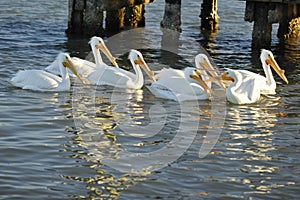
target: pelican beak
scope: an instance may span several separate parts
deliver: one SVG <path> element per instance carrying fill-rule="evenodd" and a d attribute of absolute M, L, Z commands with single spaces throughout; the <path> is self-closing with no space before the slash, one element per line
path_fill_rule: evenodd
<path fill-rule="evenodd" d="M 288 84 L 288 81 L 284 73 L 285 73 L 285 71 L 281 69 L 275 60 L 275 59 L 269 56 L 269 59 L 266 60 L 266 64 L 272 67 L 279 76 Z"/>
<path fill-rule="evenodd" d="M 219 85 L 225 89 L 226 87 L 224 83 L 223 83 L 215 69 L 213 68 L 209 61 L 206 60 L 203 62 L 198 63 L 201 65 L 199 66 L 202 66 L 204 70 L 208 72 L 218 83 Z"/>
<path fill-rule="evenodd" d="M 139 59 L 134 61 L 135 64 L 138 65 L 143 69 L 153 82 L 156 82 L 155 75 L 154 77 L 154 72 L 151 70 L 150 69 L 147 64 L 143 59 L 139 58 Z"/>
<path fill-rule="evenodd" d="M 221 76 L 221 80 L 229 81 L 234 82 L 234 79 L 233 78 L 229 76 L 228 72 L 224 72 Z"/>
<path fill-rule="evenodd" d="M 69 63 L 67 62 L 62 62 L 62 63 L 65 68 L 69 68 L 70 70 L 71 67 Z"/>
<path fill-rule="evenodd" d="M 77 72 L 76 68 L 75 68 L 73 63 L 72 60 L 67 57 L 66 58 L 66 62 L 61 63 L 65 66 L 63 67 L 65 67 L 69 68 L 72 72 L 74 74 L 77 76 L 78 76 L 78 72 Z"/>
<path fill-rule="evenodd" d="M 106 56 L 110 61 L 116 68 L 120 68 L 119 67 L 116 61 L 116 58 L 112 56 L 112 55 L 104 43 L 99 43 L 101 44 L 96 45 L 96 49 L 100 49 Z"/>
<path fill-rule="evenodd" d="M 204 89 L 207 93 L 211 93 L 211 88 L 209 88 L 205 82 L 201 77 L 201 75 L 200 77 L 196 71 L 198 70 L 193 71 L 198 75 L 194 75 L 192 74 L 191 73 L 190 78 L 195 79 L 198 83 L 199 81 L 200 86 L 204 88 Z"/>
<path fill-rule="evenodd" d="M 73 63 L 73 61 L 67 57 L 66 58 L 66 62 L 61 63 L 65 66 L 63 67 L 65 67 L 69 68 L 73 74 L 75 74 L 82 82 L 86 84 L 87 83 L 88 83 L 85 79 L 85 77 L 84 79 L 80 73 L 78 73 L 77 69 Z"/>

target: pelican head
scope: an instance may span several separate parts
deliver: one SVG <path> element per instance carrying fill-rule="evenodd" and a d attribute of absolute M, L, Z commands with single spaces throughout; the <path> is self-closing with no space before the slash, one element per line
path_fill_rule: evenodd
<path fill-rule="evenodd" d="M 190 73 L 190 78 L 195 79 L 200 85 L 207 93 L 211 93 L 211 89 L 205 82 L 202 78 L 202 76 L 200 72 L 196 69 L 195 69 L 191 75 Z"/>
<path fill-rule="evenodd" d="M 154 72 L 151 70 L 150 69 L 147 64 L 144 60 L 142 55 L 139 51 L 132 49 L 129 54 L 128 58 L 132 63 L 133 61 L 135 65 L 139 65 L 154 82 L 156 81 L 154 76 Z"/>
<path fill-rule="evenodd" d="M 225 89 L 225 85 L 219 77 L 217 72 L 211 64 L 208 58 L 205 54 L 200 53 L 195 57 L 195 61 L 196 67 L 200 69 L 204 69 L 207 72 L 216 80 L 219 85 Z"/>
<path fill-rule="evenodd" d="M 93 46 L 95 46 L 95 48 L 101 50 L 107 57 L 110 61 L 115 67 L 119 68 L 119 67 L 116 61 L 116 58 L 112 56 L 112 55 L 106 46 L 103 39 L 100 37 L 95 36 L 93 37 L 92 37 L 89 43 Z"/>
<path fill-rule="evenodd" d="M 64 67 L 69 68 L 71 70 L 73 74 L 78 75 L 78 73 L 75 67 L 74 66 L 74 65 L 70 56 L 68 56 L 70 55 L 66 53 L 62 53 L 58 55 L 58 60 L 62 63 Z"/>
<path fill-rule="evenodd" d="M 262 49 L 260 57 L 262 62 L 265 63 L 267 64 L 265 65 L 271 66 L 280 77 L 288 84 L 288 81 L 284 73 L 286 72 L 280 68 L 275 59 L 271 51 L 264 49 Z"/>
<path fill-rule="evenodd" d="M 226 70 L 223 74 L 222 72 L 221 79 L 225 81 L 235 82 L 236 77 L 237 79 L 236 71 L 228 69 L 227 68 L 227 72 Z"/>
<path fill-rule="evenodd" d="M 71 72 L 79 78 L 83 83 L 87 83 L 86 79 L 78 72 L 76 65 L 74 65 L 72 60 L 70 56 L 68 55 L 70 54 L 64 53 L 63 54 L 62 61 L 61 61 L 64 67 L 65 67 L 71 70 Z"/>

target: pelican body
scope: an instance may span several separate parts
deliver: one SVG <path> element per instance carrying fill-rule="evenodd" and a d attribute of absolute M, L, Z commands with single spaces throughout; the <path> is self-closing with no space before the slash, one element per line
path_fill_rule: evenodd
<path fill-rule="evenodd" d="M 263 76 L 247 70 L 234 70 L 241 74 L 246 74 L 241 76 L 250 76 L 254 79 L 257 79 L 261 83 L 260 88 L 260 93 L 263 94 L 276 94 L 276 82 L 273 76 L 271 68 L 272 67 L 277 74 L 287 83 L 289 82 L 284 74 L 286 72 L 280 68 L 275 59 L 271 51 L 263 49 L 262 49 L 261 53 L 260 58 L 265 75 L 266 76 Z"/>
<path fill-rule="evenodd" d="M 226 97 L 228 101 L 234 104 L 249 104 L 257 102 L 260 98 L 260 94 L 261 80 L 254 77 L 250 74 L 250 75 L 246 73 L 240 72 L 240 70 L 235 70 L 227 69 L 223 76 L 224 81 L 225 80 L 230 80 L 231 82 L 226 90 Z"/>
<path fill-rule="evenodd" d="M 114 58 L 106 46 L 102 38 L 94 36 L 90 39 L 89 43 L 94 57 L 95 63 L 94 63 L 90 61 L 74 57 L 71 58 L 73 65 L 83 77 L 85 77 L 94 72 L 97 68 L 102 67 L 107 67 L 108 65 L 104 63 L 99 50 L 101 50 L 111 62 L 114 66 L 118 68 L 118 65 L 116 61 L 116 58 Z M 59 74 L 58 60 L 56 59 L 54 62 L 49 65 L 45 70 L 54 74 Z"/>
<path fill-rule="evenodd" d="M 72 63 L 69 62 L 70 58 L 70 56 L 66 53 L 60 53 L 57 57 L 58 62 L 60 71 L 60 76 L 47 72 L 43 70 L 26 70 L 18 71 L 16 74 L 11 80 L 12 85 L 19 87 L 23 89 L 27 89 L 37 91 L 66 91 L 70 90 L 70 80 L 69 75 L 66 69 L 67 68 L 68 68 L 73 71 L 73 68 Z"/>
<path fill-rule="evenodd" d="M 183 70 L 179 70 L 170 68 L 168 69 L 165 68 L 159 71 L 159 73 L 154 77 L 158 80 L 152 83 L 148 88 L 156 97 L 178 101 L 195 100 L 204 100 L 210 98 L 210 92 L 211 82 L 205 83 L 205 81 L 210 78 L 204 69 L 203 71 L 203 67 L 206 67 L 210 65 L 207 58 L 204 54 L 200 54 L 195 57 L 196 68 L 188 67 Z"/>
<path fill-rule="evenodd" d="M 91 73 L 87 74 L 81 74 L 80 69 L 76 69 L 78 72 L 78 76 L 83 78 L 85 83 L 96 85 L 107 85 L 114 86 L 119 88 L 138 89 L 142 88 L 144 84 L 144 77 L 141 69 L 143 69 L 152 80 L 154 80 L 154 74 L 149 68 L 140 52 L 136 50 L 131 50 L 128 57 L 133 67 L 135 73 L 130 72 L 120 68 L 115 68 L 107 66 L 104 66 L 94 69 Z"/>

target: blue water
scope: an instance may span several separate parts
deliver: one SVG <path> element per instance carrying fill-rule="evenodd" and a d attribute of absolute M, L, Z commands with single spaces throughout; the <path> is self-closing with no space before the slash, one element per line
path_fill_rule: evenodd
<path fill-rule="evenodd" d="M 273 24 L 272 43 L 271 49 L 278 63 L 285 71 L 290 84 L 285 84 L 276 76 L 278 83 L 277 94 L 262 98 L 257 104 L 240 106 L 216 101 L 201 101 L 194 103 L 181 104 L 156 98 L 145 88 L 137 91 L 115 90 L 110 87 L 97 87 L 84 86 L 72 78 L 72 91 L 59 93 L 42 93 L 18 89 L 10 85 L 9 80 L 20 69 L 42 69 L 52 62 L 59 52 L 68 52 L 73 56 L 84 58 L 90 54 L 88 39 L 68 38 L 64 32 L 67 27 L 68 12 L 67 1 L 14 1 L 2 0 L 0 8 L 0 140 L 0 199 L 126 199 L 300 199 L 299 187 L 300 167 L 299 155 L 300 67 L 299 41 L 295 39 L 280 41 L 276 36 L 278 25 Z M 144 40 L 148 45 L 140 48 L 149 66 L 156 68 L 167 66 L 171 63 L 179 67 L 189 62 L 202 45 L 211 56 L 215 64 L 221 69 L 226 67 L 248 69 L 258 73 L 262 72 L 256 53 L 251 51 L 251 38 L 252 24 L 243 20 L 245 1 L 219 1 L 219 30 L 207 38 L 200 32 L 199 25 L 200 2 L 187 0 L 182 3 L 182 31 L 178 48 L 179 57 L 163 54 L 156 45 L 160 43 L 162 36 L 159 26 L 164 10 L 164 0 L 158 0 L 146 6 L 146 27 L 151 30 L 151 34 L 144 34 Z M 179 141 L 191 141 L 187 149 L 179 142 L 173 152 L 181 152 L 178 158 L 155 170 L 146 170 L 142 173 L 125 172 L 115 169 L 119 166 L 131 164 L 136 168 L 148 163 L 154 169 L 158 159 L 153 156 L 142 162 L 132 159 L 132 163 L 126 163 L 118 160 L 122 152 L 134 154 L 154 152 L 166 146 L 180 134 L 184 135 Z M 198 156 L 200 148 L 211 135 L 206 135 L 210 129 L 222 130 L 213 149 L 203 158 Z M 151 122 L 159 124 L 163 122 L 161 130 L 152 129 L 149 134 L 145 128 L 141 132 L 138 126 L 145 126 Z M 210 122 L 222 118 L 222 114 L 213 115 L 216 108 L 226 112 L 222 126 L 218 127 Z M 122 45 L 128 38 L 118 35 Z M 126 55 L 116 53 L 122 61 L 126 60 Z M 178 132 L 181 124 L 185 125 L 183 133 Z M 108 159 L 117 161 L 113 165 L 107 164 Z M 153 131 L 159 134 L 148 137 Z M 160 164 L 168 158 L 160 158 Z"/>

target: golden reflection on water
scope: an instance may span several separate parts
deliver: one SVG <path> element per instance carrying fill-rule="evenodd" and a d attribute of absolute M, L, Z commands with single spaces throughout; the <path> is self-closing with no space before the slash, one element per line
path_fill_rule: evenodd
<path fill-rule="evenodd" d="M 80 159 L 93 164 L 86 164 L 95 171 L 95 175 L 91 177 L 64 176 L 64 178 L 85 183 L 91 198 L 94 195 L 106 198 L 117 198 L 122 191 L 145 179 L 145 176 L 151 174 L 151 169 L 157 165 L 155 161 L 152 166 L 147 166 L 137 173 L 133 171 L 129 174 L 112 169 L 105 161 L 109 159 L 119 161 L 120 153 L 126 151 L 135 153 L 136 151 L 141 154 L 159 149 L 175 137 L 187 137 L 184 135 L 177 134 L 178 127 L 178 123 L 184 123 L 189 127 L 188 130 L 197 133 L 197 126 L 193 123 L 189 123 L 192 118 L 196 123 L 206 117 L 208 121 L 211 114 L 209 110 L 205 108 L 203 112 L 199 113 L 199 105 L 195 109 L 191 103 L 187 103 L 186 108 L 182 114 L 178 102 L 168 101 L 153 101 L 153 96 L 146 90 L 125 91 L 123 90 L 111 90 L 111 88 L 91 88 L 93 89 L 79 87 L 73 98 L 73 117 L 76 127 L 76 135 L 72 141 L 75 145 L 73 157 Z M 135 166 L 140 167 L 138 163 L 127 163 Z M 150 157 L 147 162 L 152 163 L 152 158 Z M 162 128 L 168 129 L 161 133 Z M 76 147 L 82 147 L 79 151 Z M 92 92 L 96 90 L 96 94 Z"/>
<path fill-rule="evenodd" d="M 137 175 L 129 174 L 112 173 L 110 168 L 106 169 L 107 168 L 101 161 L 108 158 L 113 159 L 117 159 L 119 153 L 124 151 L 118 138 L 123 135 L 120 129 L 120 124 L 125 123 L 131 125 L 134 130 L 135 126 L 147 125 L 151 120 L 147 119 L 148 107 L 145 103 L 142 90 L 129 91 L 125 90 L 118 90 L 111 93 L 101 89 L 98 93 L 93 93 L 94 88 L 90 91 L 87 89 L 80 89 L 73 99 L 73 116 L 76 126 L 77 133 L 73 140 L 76 145 L 83 148 L 83 151 L 75 151 L 74 157 L 85 160 L 88 162 L 96 163 L 88 167 L 95 170 L 95 176 L 91 177 L 84 177 L 64 176 L 62 177 L 70 180 L 84 182 L 88 191 L 89 198 L 99 197 L 104 198 L 117 199 L 122 191 L 144 179 L 142 174 Z M 77 196 L 74 198 L 87 198 L 82 196 Z M 138 146 L 135 142 L 131 146 Z M 128 136 L 136 136 L 133 134 Z"/>
<path fill-rule="evenodd" d="M 275 127 L 277 126 L 278 116 L 282 117 L 277 109 L 280 103 L 279 99 L 270 101 L 266 100 L 263 100 L 264 104 L 260 103 L 251 105 L 233 106 L 228 107 L 226 128 L 229 132 L 230 139 L 226 140 L 226 153 L 234 155 L 228 159 L 235 161 L 243 162 L 245 164 L 239 170 L 246 175 L 240 182 L 247 185 L 254 190 L 250 191 L 244 192 L 246 196 L 250 194 L 265 194 L 270 193 L 272 189 L 283 187 L 294 184 L 293 182 L 287 182 L 283 180 L 272 180 L 276 175 L 280 171 L 282 167 L 272 165 L 272 161 L 276 160 L 273 155 L 279 149 L 273 141 Z"/>
<path fill-rule="evenodd" d="M 233 160 L 245 159 L 246 160 L 270 160 L 273 158 L 266 154 L 271 151 L 275 150 L 274 145 L 272 141 L 272 137 L 273 133 L 272 128 L 276 126 L 277 119 L 276 112 L 270 112 L 271 110 L 260 105 L 248 105 L 246 106 L 233 106 L 228 108 L 228 114 L 227 118 L 228 120 L 227 127 L 230 132 L 230 137 L 234 143 L 229 143 L 227 150 L 231 151 L 244 152 L 247 156 L 243 158 L 235 157 L 230 158 Z M 250 142 L 251 145 L 245 145 L 245 140 Z"/>
<path fill-rule="evenodd" d="M 62 176 L 67 179 L 77 181 L 84 182 L 88 191 L 89 198 L 97 197 L 114 199 L 119 197 L 122 191 L 126 190 L 130 187 L 146 179 L 145 175 L 150 174 L 146 170 L 144 174 L 135 175 L 133 174 L 123 174 L 120 172 L 116 172 L 104 164 L 103 160 L 108 158 L 118 160 L 119 154 L 124 150 L 123 139 L 130 149 L 141 147 L 156 146 L 164 142 L 153 140 L 142 140 L 152 133 L 135 132 L 135 127 L 149 126 L 149 122 L 161 123 L 165 123 L 164 115 L 171 110 L 173 111 L 176 106 L 169 110 L 163 110 L 161 105 L 155 101 L 151 101 L 152 95 L 144 95 L 145 90 L 133 92 L 125 91 L 119 91 L 112 94 L 103 89 L 98 94 L 92 95 L 88 94 L 78 95 L 73 100 L 73 117 L 76 123 L 76 127 L 77 131 L 73 141 L 78 147 L 82 147 L 84 150 L 72 150 L 75 153 L 74 158 L 78 158 L 89 162 L 87 166 L 96 171 L 92 177 Z M 228 160 L 241 162 L 240 170 L 244 178 L 230 177 L 210 177 L 215 179 L 219 182 L 240 182 L 251 189 L 244 192 L 245 195 L 252 193 L 268 193 L 275 188 L 285 187 L 295 183 L 273 180 L 273 174 L 277 174 L 281 170 L 281 166 L 275 166 L 270 163 L 266 163 L 266 161 L 271 162 L 275 159 L 272 155 L 277 149 L 273 141 L 274 133 L 275 128 L 278 122 L 278 117 L 282 117 L 278 111 L 280 100 L 275 98 L 264 98 L 260 103 L 251 105 L 227 105 L 227 116 L 224 128 L 225 132 L 228 132 L 228 138 L 220 142 L 225 146 L 225 152 L 213 150 L 210 154 L 215 156 L 232 155 L 228 157 Z M 204 120 L 209 120 L 212 113 L 203 103 L 200 113 L 194 118 L 200 122 Z M 199 130 L 211 128 L 206 124 L 200 124 Z M 154 118 L 146 114 L 151 113 L 158 118 Z M 151 112 L 151 106 L 158 106 L 153 110 Z M 130 126 L 124 127 L 120 126 L 125 123 Z M 214 180 L 207 178 L 206 181 L 212 182 Z M 138 136 L 139 140 L 133 139 Z M 85 197 L 75 197 L 78 198 L 87 198 Z M 122 132 L 124 128 L 127 130 Z"/>

